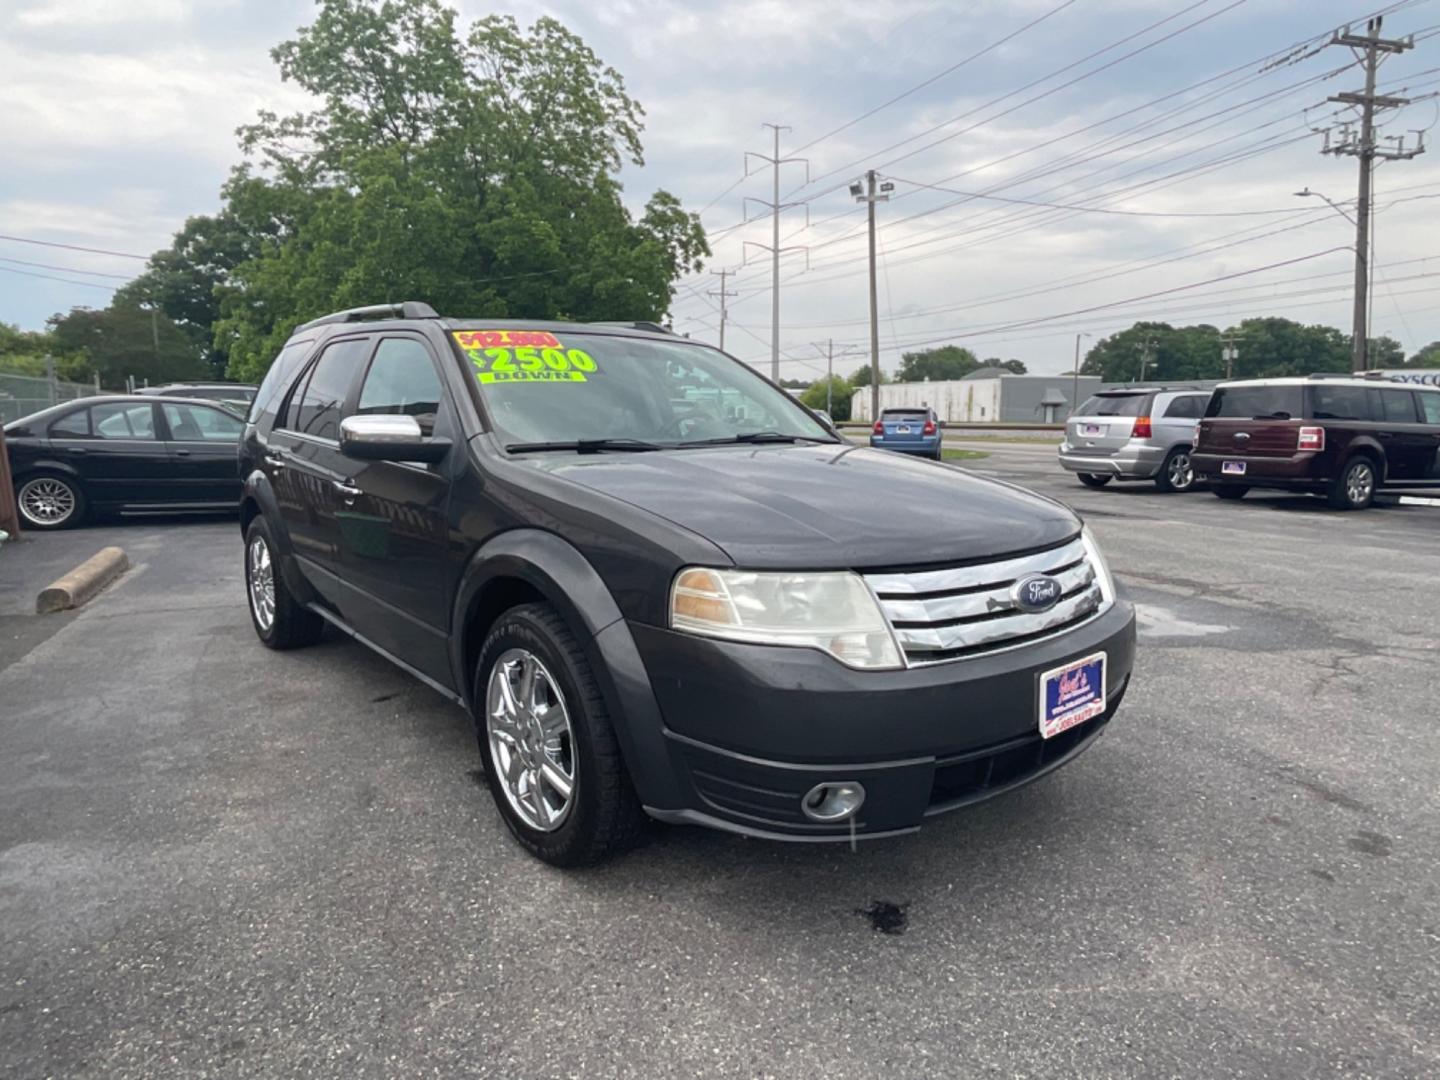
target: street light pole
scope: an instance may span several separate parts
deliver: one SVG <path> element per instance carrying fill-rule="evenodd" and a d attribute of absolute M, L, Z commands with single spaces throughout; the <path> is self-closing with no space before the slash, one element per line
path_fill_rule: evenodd
<path fill-rule="evenodd" d="M 871 357 L 871 422 L 879 417 L 879 349 L 876 262 L 876 240 L 875 203 L 889 200 L 889 195 L 877 193 L 877 171 L 867 170 L 864 189 L 858 182 L 851 185 L 850 190 L 856 201 L 867 203 L 868 218 L 870 331 Z M 887 192 L 893 188 L 893 183 L 888 182 L 879 188 L 881 192 Z"/>
<path fill-rule="evenodd" d="M 1091 336 L 1087 333 L 1077 333 L 1075 341 L 1075 354 L 1072 389 L 1071 415 L 1078 410 L 1079 403 L 1078 398 L 1078 384 L 1081 338 Z"/>

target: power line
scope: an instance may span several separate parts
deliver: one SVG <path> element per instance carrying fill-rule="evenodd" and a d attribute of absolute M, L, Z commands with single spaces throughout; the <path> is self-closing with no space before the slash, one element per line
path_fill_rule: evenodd
<path fill-rule="evenodd" d="M 0 257 L 0 262 L 11 263 L 23 266 L 39 268 L 106 278 L 117 279 L 126 281 L 131 280 L 131 275 L 115 274 L 82 269 L 78 268 L 33 262 L 5 257 Z"/>
<path fill-rule="evenodd" d="M 10 235 L 0 234 L 0 240 L 56 248 L 81 252 L 134 259 L 148 262 L 150 257 L 136 254 L 34 239 Z"/>
<path fill-rule="evenodd" d="M 100 283 L 81 281 L 5 266 L 0 266 L 0 271 L 4 272 L 80 286 L 94 288 L 112 292 L 117 291 L 117 287 L 106 285 Z"/>

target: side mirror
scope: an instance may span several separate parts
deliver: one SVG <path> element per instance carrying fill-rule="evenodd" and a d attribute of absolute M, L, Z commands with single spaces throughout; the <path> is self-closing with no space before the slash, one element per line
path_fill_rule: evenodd
<path fill-rule="evenodd" d="M 442 459 L 450 448 L 450 440 L 442 438 L 425 438 L 417 420 L 410 415 L 374 414 L 347 417 L 341 421 L 339 442 L 342 454 L 360 460 L 434 463 Z"/>

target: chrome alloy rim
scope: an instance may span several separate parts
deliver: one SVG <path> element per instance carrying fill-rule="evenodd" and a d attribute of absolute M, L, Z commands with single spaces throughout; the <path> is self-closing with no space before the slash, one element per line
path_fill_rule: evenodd
<path fill-rule="evenodd" d="M 57 525 L 64 522 L 74 513 L 76 502 L 74 491 L 62 481 L 47 476 L 31 480 L 21 488 L 19 499 L 20 507 L 26 518 L 33 524 L 41 526 Z"/>
<path fill-rule="evenodd" d="M 554 679 L 536 655 L 522 648 L 504 651 L 491 669 L 486 694 L 486 721 L 489 750 L 501 788 L 512 810 L 531 828 L 549 833 L 561 827 L 571 810 L 576 782 L 576 759 L 573 733 L 564 700 Z"/>
<path fill-rule="evenodd" d="M 1374 478 L 1373 471 L 1367 463 L 1361 462 L 1353 466 L 1347 475 L 1347 495 L 1352 504 L 1360 504 L 1368 500 L 1374 489 Z"/>
<path fill-rule="evenodd" d="M 1189 488 L 1194 482 L 1194 471 L 1190 456 L 1183 453 L 1177 455 L 1171 460 L 1168 472 L 1168 479 L 1171 486 L 1177 490 L 1183 490 Z"/>
<path fill-rule="evenodd" d="M 251 609 L 255 619 L 262 632 L 267 632 L 273 624 L 275 615 L 275 592 L 273 567 L 268 546 L 262 537 L 257 536 L 249 544 L 247 555 L 247 580 Z"/>

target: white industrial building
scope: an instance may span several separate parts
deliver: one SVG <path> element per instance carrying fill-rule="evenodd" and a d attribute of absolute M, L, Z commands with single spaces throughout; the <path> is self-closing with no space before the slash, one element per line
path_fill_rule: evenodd
<path fill-rule="evenodd" d="M 1016 423 L 1057 423 L 1066 419 L 1074 408 L 1101 387 L 1102 381 L 1098 376 L 1050 375 L 1019 375 L 993 368 L 984 368 L 958 380 L 910 383 L 890 383 L 880 385 L 880 409 L 931 406 L 943 421 L 971 423 L 1001 422 Z M 851 419 L 870 422 L 871 388 L 865 387 L 853 393 Z"/>

